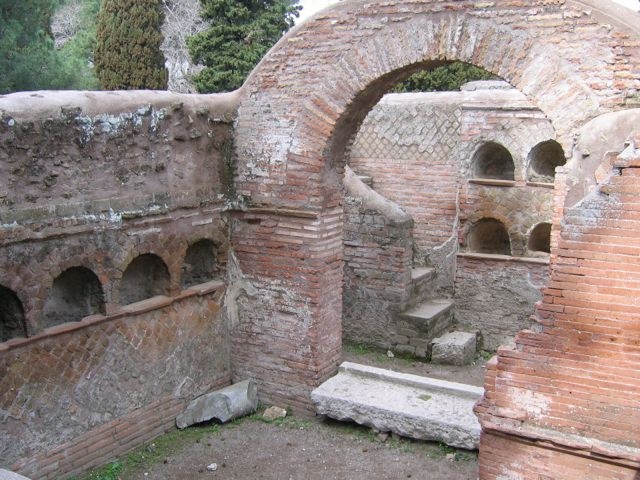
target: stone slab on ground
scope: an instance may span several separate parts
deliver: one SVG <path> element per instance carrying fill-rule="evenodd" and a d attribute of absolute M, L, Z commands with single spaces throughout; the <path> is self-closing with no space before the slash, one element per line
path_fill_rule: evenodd
<path fill-rule="evenodd" d="M 475 357 L 477 340 L 476 334 L 467 332 L 455 331 L 446 334 L 433 340 L 431 352 L 431 361 L 434 363 L 454 365 L 466 365 L 471 363 Z"/>
<path fill-rule="evenodd" d="M 29 480 L 28 478 L 13 472 L 7 470 L 1 469 L 0 470 L 0 480 Z"/>
<path fill-rule="evenodd" d="M 439 441 L 451 446 L 468 449 L 478 449 L 480 437 L 480 426 L 473 412 L 473 407 L 483 394 L 482 388 L 361 365 L 345 361 L 340 367 L 339 373 L 314 390 L 310 396 L 318 413 L 341 421 L 351 421 L 386 432 L 390 431 L 406 437 L 424 440 Z"/>
<path fill-rule="evenodd" d="M 256 384 L 254 380 L 250 379 L 229 386 L 211 393 L 203 395 L 193 400 L 187 407 L 183 413 L 177 416 L 176 421 L 177 428 L 182 429 L 195 424 L 211 420 L 216 419 L 222 423 L 253 413 L 257 408 L 258 401 Z"/>

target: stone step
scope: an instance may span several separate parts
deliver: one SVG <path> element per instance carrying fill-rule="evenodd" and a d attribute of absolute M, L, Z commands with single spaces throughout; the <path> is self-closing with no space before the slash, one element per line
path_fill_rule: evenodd
<path fill-rule="evenodd" d="M 407 305 L 408 308 L 413 307 L 419 304 L 429 298 L 433 295 L 433 287 L 432 285 L 433 281 L 436 277 L 436 272 L 435 268 L 427 267 L 418 267 L 411 270 L 411 295 Z"/>
<path fill-rule="evenodd" d="M 482 388 L 361 365 L 345 361 L 340 367 L 338 374 L 325 382 L 310 394 L 318 413 L 342 421 L 350 421 L 410 438 L 442 442 L 450 446 L 467 449 L 477 449 L 479 444 L 480 426 L 473 412 L 474 405 L 482 396 L 484 392 Z"/>
<path fill-rule="evenodd" d="M 435 268 L 429 267 L 418 267 L 411 270 L 411 279 L 412 283 L 417 283 L 432 280 L 435 276 L 436 272 Z"/>
<path fill-rule="evenodd" d="M 435 299 L 422 302 L 422 303 L 399 314 L 398 323 L 403 335 L 420 338 L 423 342 L 430 342 L 435 338 L 443 334 L 453 324 L 453 301 L 449 299 Z"/>
<path fill-rule="evenodd" d="M 433 340 L 431 352 L 431 361 L 435 363 L 462 366 L 470 364 L 475 358 L 477 342 L 477 334 L 473 333 L 458 331 L 454 331 L 445 334 Z"/>

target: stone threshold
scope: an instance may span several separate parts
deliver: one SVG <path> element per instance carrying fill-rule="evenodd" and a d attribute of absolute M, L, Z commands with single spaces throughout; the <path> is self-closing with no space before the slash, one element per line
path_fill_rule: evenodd
<path fill-rule="evenodd" d="M 478 260 L 512 262 L 545 265 L 549 265 L 550 261 L 549 258 L 525 257 L 521 257 L 505 255 L 466 252 L 464 253 L 458 253 L 457 258 L 466 258 Z"/>
<path fill-rule="evenodd" d="M 480 437 L 480 425 L 473 412 L 474 405 L 484 394 L 483 388 L 367 366 L 349 362 L 343 362 L 337 374 L 310 393 L 318 413 L 342 421 L 351 421 L 387 432 L 392 432 L 409 438 L 442 442 L 454 447 L 473 450 L 478 448 Z"/>

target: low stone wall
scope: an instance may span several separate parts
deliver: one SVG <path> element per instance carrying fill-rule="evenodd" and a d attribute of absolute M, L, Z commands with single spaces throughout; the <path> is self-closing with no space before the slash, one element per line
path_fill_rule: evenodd
<path fill-rule="evenodd" d="M 468 330 L 479 330 L 482 335 L 484 348 L 494 350 L 503 344 L 512 343 L 515 336 L 519 331 L 530 327 L 533 323 L 531 319 L 535 303 L 542 298 L 541 288 L 547 284 L 549 267 L 547 259 L 531 259 L 494 255 L 468 254 L 459 254 L 457 260 L 455 292 L 455 317 L 458 324 Z"/>
<path fill-rule="evenodd" d="M 16 339 L 0 344 L 0 414 L 0 465 L 34 478 L 57 478 L 104 462 L 169 428 L 184 402 L 230 381 L 229 348 L 227 327 L 220 313 L 220 302 L 224 286 L 220 281 L 191 288 L 174 297 L 157 297 L 124 307 L 110 316 L 94 316 L 48 329 L 40 335 L 26 339 Z"/>
<path fill-rule="evenodd" d="M 411 233 L 412 221 L 408 218 L 403 222 L 396 222 L 384 216 L 381 212 L 363 207 L 361 199 L 345 197 L 344 249 L 343 329 L 343 336 L 346 340 L 390 349 L 396 342 L 397 330 L 395 314 L 404 309 L 410 293 L 413 246 Z"/>

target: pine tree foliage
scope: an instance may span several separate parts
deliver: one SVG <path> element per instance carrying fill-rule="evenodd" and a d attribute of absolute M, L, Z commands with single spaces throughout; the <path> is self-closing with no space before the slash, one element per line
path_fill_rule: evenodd
<path fill-rule="evenodd" d="M 0 0 L 0 93 L 29 90 L 61 88 L 73 81 L 73 73 L 67 68 L 63 60 L 54 49 L 49 25 L 54 10 L 57 5 L 57 0 Z"/>
<path fill-rule="evenodd" d="M 198 91 L 202 93 L 230 91 L 239 88 L 251 71 L 265 54 L 294 23 L 295 19 L 299 14 L 298 0 L 201 0 L 203 18 L 211 22 L 211 27 L 195 35 L 188 40 L 188 47 L 194 62 L 206 66 L 194 79 Z"/>
<path fill-rule="evenodd" d="M 469 64 L 461 62 L 454 62 L 441 66 L 431 70 L 426 70 L 418 72 L 396 86 L 393 91 L 398 93 L 409 92 L 448 91 L 454 91 L 459 90 L 462 85 L 470 81 L 495 79 L 498 78 L 491 73 L 479 67 Z"/>
<path fill-rule="evenodd" d="M 103 88 L 108 90 L 123 89 L 166 89 L 167 81 L 167 72 L 164 66 L 164 58 L 160 50 L 162 39 L 161 28 L 164 18 L 161 0 L 103 0 L 97 21 L 97 44 L 94 52 L 95 72 Z"/>

